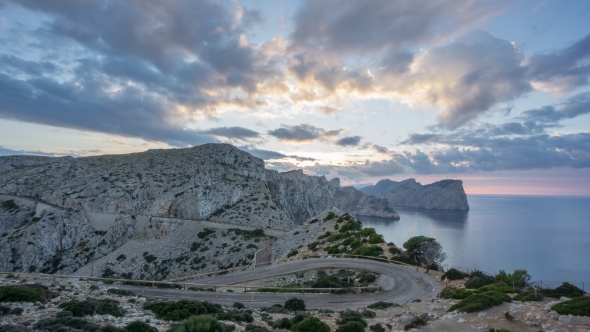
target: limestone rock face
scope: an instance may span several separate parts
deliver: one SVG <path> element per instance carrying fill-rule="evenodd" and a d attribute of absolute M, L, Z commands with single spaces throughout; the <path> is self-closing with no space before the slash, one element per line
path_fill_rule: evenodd
<path fill-rule="evenodd" d="M 86 272 L 91 261 L 95 261 L 95 275 L 131 276 L 139 278 L 163 278 L 189 272 L 197 268 L 206 269 L 249 264 L 254 251 L 270 244 L 261 245 L 247 232 L 260 228 L 275 238 L 286 232 L 295 232 L 298 225 L 331 205 L 352 213 L 398 218 L 397 214 L 387 201 L 374 197 L 367 197 L 352 187 L 341 188 L 338 178 L 328 181 L 324 177 L 308 176 L 299 171 L 281 173 L 264 169 L 264 161 L 227 144 L 206 144 L 186 149 L 152 150 L 142 153 L 76 158 L 56 158 L 32 156 L 16 156 L 0 157 L 0 269 L 6 271 L 22 271 L 56 273 L 72 273 L 84 266 Z M 214 228 L 221 238 L 217 240 L 211 235 L 209 242 L 197 234 Z M 239 245 L 231 246 L 233 239 L 243 238 Z M 222 240 L 222 228 L 230 239 Z"/>
<path fill-rule="evenodd" d="M 323 176 L 309 176 L 298 170 L 280 173 L 276 171 L 266 170 L 266 183 L 276 205 L 282 209 L 292 220 L 303 221 L 330 207 L 335 207 L 352 214 L 357 214 L 387 218 L 399 219 L 399 215 L 391 205 L 385 200 L 380 198 L 367 196 L 353 187 L 340 187 L 340 180 L 336 178 L 329 181 Z"/>
<path fill-rule="evenodd" d="M 413 179 L 409 179 L 399 182 L 386 179 L 378 182 L 376 185 L 363 188 L 360 190 L 365 194 L 386 199 L 394 206 L 427 209 L 460 210 L 469 210 L 467 198 L 461 180 L 443 180 L 427 185 L 422 185 Z"/>

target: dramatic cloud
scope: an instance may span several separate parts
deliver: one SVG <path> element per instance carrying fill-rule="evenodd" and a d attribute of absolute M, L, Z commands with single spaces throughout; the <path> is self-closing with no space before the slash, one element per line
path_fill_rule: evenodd
<path fill-rule="evenodd" d="M 244 140 L 261 137 L 258 132 L 242 127 L 235 126 L 233 127 L 224 127 L 214 128 L 204 131 L 203 130 L 203 134 L 207 134 L 216 136 L 220 136 L 228 138 Z"/>
<path fill-rule="evenodd" d="M 291 142 L 309 142 L 318 139 L 322 139 L 338 135 L 342 130 L 325 130 L 308 124 L 304 124 L 291 126 L 284 124 L 280 128 L 273 130 L 268 131 L 268 134 L 282 141 Z"/>
<path fill-rule="evenodd" d="M 565 119 L 571 119 L 581 115 L 590 113 L 590 92 L 585 92 L 587 93 L 578 94 L 556 108 L 553 106 L 545 106 L 539 109 L 525 111 L 523 114 L 524 119 L 551 123 L 558 122 Z"/>
<path fill-rule="evenodd" d="M 344 137 L 335 141 L 335 144 L 341 146 L 355 146 L 359 145 L 361 138 L 360 136 L 352 136 L 350 137 Z"/>
<path fill-rule="evenodd" d="M 180 0 L 171 5 L 157 1 L 90 1 L 78 2 L 50 1 L 22 1 L 14 4 L 7 0 L 4 8 L 25 7 L 22 12 L 50 18 L 34 29 L 18 31 L 32 43 L 15 44 L 10 47 L 17 54 L 30 53 L 43 61 L 19 58 L 15 53 L 0 55 L 0 83 L 2 90 L 0 97 L 0 117 L 10 119 L 142 138 L 151 141 L 161 141 L 178 147 L 217 141 L 194 130 L 186 129 L 186 125 L 204 117 L 216 117 L 217 109 L 229 106 L 236 108 L 251 108 L 261 104 L 257 96 L 259 85 L 276 80 L 277 72 L 274 63 L 245 40 L 242 26 L 249 26 L 262 19 L 260 13 L 235 6 L 200 0 L 194 1 Z"/>

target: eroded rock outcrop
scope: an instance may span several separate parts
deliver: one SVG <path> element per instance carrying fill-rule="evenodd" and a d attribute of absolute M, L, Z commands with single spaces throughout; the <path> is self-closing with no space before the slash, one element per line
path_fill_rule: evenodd
<path fill-rule="evenodd" d="M 399 182 L 386 179 L 380 181 L 375 185 L 362 188 L 361 191 L 367 195 L 383 198 L 387 199 L 393 206 L 427 209 L 460 210 L 469 210 L 467 198 L 461 180 L 443 180 L 427 185 L 422 185 L 414 179 L 409 179 Z"/>
<path fill-rule="evenodd" d="M 55 158 L 32 156 L 0 156 L 0 269 L 6 271 L 21 271 L 59 273 L 72 273 L 82 267 L 88 272 L 91 261 L 95 261 L 95 275 L 103 274 L 139 278 L 163 278 L 201 269 L 217 270 L 222 267 L 250 264 L 254 251 L 271 245 L 272 239 L 286 232 L 295 232 L 298 224 L 330 206 L 337 206 L 348 212 L 397 218 L 397 213 L 385 199 L 366 196 L 353 188 L 341 188 L 338 179 L 328 181 L 323 177 L 306 176 L 300 171 L 282 173 L 266 170 L 262 160 L 227 144 L 208 144 L 186 149 L 155 150 L 127 155 L 110 155 L 80 158 Z M 247 232 L 262 228 L 272 237 L 253 238 Z M 198 237 L 209 229 L 217 235 Z"/>

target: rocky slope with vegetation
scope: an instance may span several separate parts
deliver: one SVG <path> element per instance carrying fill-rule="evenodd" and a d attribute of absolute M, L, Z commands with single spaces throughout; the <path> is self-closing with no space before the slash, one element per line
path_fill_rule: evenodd
<path fill-rule="evenodd" d="M 341 188 L 338 179 L 327 181 L 324 177 L 308 176 L 299 171 L 281 173 L 265 169 L 262 160 L 227 144 L 208 144 L 188 149 L 152 150 L 141 153 L 78 158 L 55 158 L 32 156 L 18 156 L 0 157 L 0 270 L 68 274 L 76 272 L 98 275 L 153 279 L 163 279 L 184 274 L 251 264 L 255 251 L 271 248 L 277 239 L 303 228 L 305 220 L 331 206 L 339 207 L 351 213 L 397 218 L 397 213 L 385 199 L 366 196 L 352 187 Z M 281 241 L 285 248 L 278 250 L 277 254 L 290 250 L 293 241 Z"/>
<path fill-rule="evenodd" d="M 379 181 L 377 184 L 365 187 L 360 189 L 365 195 L 387 199 L 393 206 L 400 207 L 407 207 L 425 209 L 464 210 L 469 210 L 467 198 L 461 180 L 443 180 L 426 185 L 422 185 L 414 179 L 409 179 L 398 182 L 385 179 Z"/>

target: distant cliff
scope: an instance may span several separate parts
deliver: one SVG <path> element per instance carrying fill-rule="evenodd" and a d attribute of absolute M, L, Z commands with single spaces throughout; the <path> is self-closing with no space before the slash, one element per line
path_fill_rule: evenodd
<path fill-rule="evenodd" d="M 469 210 L 467 199 L 461 180 L 443 180 L 427 185 L 422 185 L 414 179 L 409 179 L 399 182 L 384 179 L 380 181 L 375 185 L 365 187 L 359 190 L 368 195 L 387 199 L 393 206 L 402 207 L 409 207 L 425 209 L 464 210 Z"/>
<path fill-rule="evenodd" d="M 367 196 L 360 191 L 352 187 L 341 187 L 339 179 L 335 178 L 329 181 L 323 176 L 309 176 L 298 170 L 280 173 L 272 170 L 266 170 L 266 182 L 274 203 L 293 220 L 302 221 L 330 207 L 336 207 L 344 211 L 354 214 L 373 216 L 386 218 L 399 219 L 399 215 L 386 199 Z"/>

